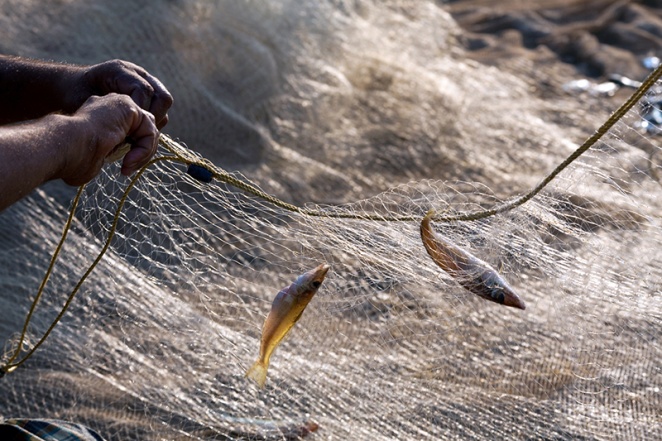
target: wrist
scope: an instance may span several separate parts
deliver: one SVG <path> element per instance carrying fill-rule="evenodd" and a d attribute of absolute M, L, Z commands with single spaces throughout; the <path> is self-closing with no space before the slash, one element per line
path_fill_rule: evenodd
<path fill-rule="evenodd" d="M 49 159 L 53 165 L 52 173 L 47 178 L 47 180 L 62 179 L 66 181 L 72 173 L 78 167 L 77 160 L 81 157 L 77 153 L 81 148 L 85 148 L 83 131 L 86 129 L 80 117 L 57 114 L 51 114 L 42 119 L 45 129 L 43 136 L 44 141 L 44 147 L 50 151 L 52 156 Z"/>
<path fill-rule="evenodd" d="M 68 65 L 62 65 L 55 90 L 62 94 L 59 98 L 61 105 L 61 110 L 67 114 L 74 114 L 82 105 L 92 93 L 87 86 L 85 78 L 86 68 L 78 66 Z"/>

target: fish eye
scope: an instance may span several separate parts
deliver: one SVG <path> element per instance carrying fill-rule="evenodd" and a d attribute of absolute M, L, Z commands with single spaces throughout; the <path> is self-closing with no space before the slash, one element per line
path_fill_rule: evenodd
<path fill-rule="evenodd" d="M 319 281 L 313 281 L 312 284 L 313 288 L 317 289 L 318 288 L 321 286 L 321 282 Z"/>
<path fill-rule="evenodd" d="M 505 299 L 505 293 L 503 287 L 499 286 L 493 286 L 491 290 L 491 294 L 492 298 L 496 300 L 500 303 L 504 303 Z"/>

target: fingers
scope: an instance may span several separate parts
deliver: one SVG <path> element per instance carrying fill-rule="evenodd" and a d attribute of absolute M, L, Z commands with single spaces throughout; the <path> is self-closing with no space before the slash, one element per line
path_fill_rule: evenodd
<path fill-rule="evenodd" d="M 118 63 L 125 68 L 123 70 L 123 75 L 118 75 L 117 80 L 117 84 L 118 92 L 127 94 L 143 109 L 148 111 L 153 114 L 157 128 L 160 129 L 166 125 L 168 120 L 167 113 L 168 109 L 172 106 L 174 100 L 172 96 L 161 81 L 141 67 L 132 63 L 120 61 Z M 126 93 L 121 91 L 126 89 Z"/>
<path fill-rule="evenodd" d="M 156 127 L 162 129 L 168 122 L 167 110 L 174 104 L 172 96 L 163 84 L 155 77 L 139 66 L 129 62 L 118 60 L 112 60 L 91 67 L 88 76 L 89 80 L 96 84 L 100 94 L 117 93 L 128 95 L 141 108 L 148 111 L 154 115 Z"/>
<path fill-rule="evenodd" d="M 130 96 L 133 101 L 141 108 L 148 110 L 151 104 L 152 98 L 154 94 L 154 90 L 150 83 L 142 78 L 138 78 L 134 76 L 124 75 L 115 79 L 116 87 L 115 85 L 116 93 L 123 93 Z"/>
<path fill-rule="evenodd" d="M 167 110 L 172 106 L 174 101 L 172 96 L 161 82 L 157 78 L 147 74 L 147 80 L 153 88 L 154 93 L 150 103 L 150 107 L 147 110 L 154 115 L 156 125 L 159 130 L 167 124 L 168 120 Z"/>
<path fill-rule="evenodd" d="M 66 165 L 60 177 L 71 185 L 80 185 L 94 178 L 100 171 L 108 155 L 112 153 L 117 146 L 128 140 L 132 147 L 123 159 L 122 171 L 123 175 L 130 175 L 147 163 L 156 151 L 159 133 L 152 114 L 142 109 L 127 95 L 111 93 L 107 95 L 90 97 L 70 119 L 76 124 L 67 149 Z"/>
<path fill-rule="evenodd" d="M 122 174 L 128 176 L 132 174 L 148 162 L 155 153 L 158 145 L 158 130 L 156 126 L 155 120 L 152 114 L 141 109 L 134 108 L 132 112 L 133 121 L 126 137 L 131 140 L 131 149 L 124 157 L 121 170 Z"/>

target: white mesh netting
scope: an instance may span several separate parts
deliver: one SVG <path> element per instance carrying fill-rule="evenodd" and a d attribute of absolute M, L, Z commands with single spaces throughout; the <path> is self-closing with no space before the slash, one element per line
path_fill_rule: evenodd
<path fill-rule="evenodd" d="M 32 345 L 42 336 L 113 231 L 111 244 L 48 339 L 26 363 L 0 381 L 0 415 L 65 419 L 90 425 L 109 439 L 295 439 L 319 424 L 311 439 L 654 439 L 662 436 L 662 350 L 661 165 L 660 136 L 644 127 L 655 92 L 633 108 L 599 142 L 530 201 L 510 211 L 474 222 L 434 222 L 434 229 L 498 269 L 528 305 L 525 312 L 485 301 L 466 291 L 431 261 L 420 240 L 418 223 L 431 207 L 444 216 L 484 209 L 527 190 L 571 152 L 588 122 L 573 118 L 565 129 L 539 118 L 563 107 L 564 100 L 543 104 L 527 97 L 527 85 L 508 75 L 446 58 L 455 68 L 423 63 L 430 47 L 399 55 L 394 50 L 409 38 L 437 41 L 439 33 L 419 34 L 429 21 L 449 19 L 431 3 L 422 2 L 403 13 L 399 1 L 351 8 L 341 1 L 301 7 L 305 26 L 331 20 L 310 45 L 334 35 L 349 54 L 339 62 L 332 54 L 298 60 L 294 67 L 274 67 L 285 80 L 277 97 L 263 102 L 266 123 L 252 126 L 267 150 L 261 163 L 242 168 L 253 182 L 291 202 L 312 201 L 305 208 L 331 217 L 295 213 L 216 179 L 208 184 L 192 178 L 181 161 L 164 160 L 151 165 L 135 182 L 113 228 L 113 219 L 127 185 L 114 163 L 85 188 L 70 232 L 28 330 Z M 10 353 L 67 219 L 58 189 L 45 188 L 0 215 L 2 306 L 6 313 L 0 331 Z M 277 291 L 322 262 L 332 268 L 295 328 L 273 355 L 266 388 L 260 391 L 243 376 L 258 354 L 261 325 Z M 268 30 L 281 36 L 295 9 L 289 1 L 257 8 L 255 18 L 244 17 L 252 9 L 228 4 L 237 30 L 268 16 L 278 23 Z M 227 17 L 204 1 L 162 9 L 163 14 L 199 13 L 202 18 Z M 403 221 L 350 219 L 365 214 L 416 219 Z M 397 39 L 374 41 L 389 34 L 384 22 L 401 32 Z M 379 45 L 387 45 L 371 60 L 360 57 Z M 210 128 L 207 143 L 228 141 Z M 279 38 L 270 53 L 288 52 Z M 355 32 L 352 43 L 343 40 L 351 28 Z M 162 147 L 158 157 L 173 156 Z M 221 151 L 213 160 L 221 168 Z"/>

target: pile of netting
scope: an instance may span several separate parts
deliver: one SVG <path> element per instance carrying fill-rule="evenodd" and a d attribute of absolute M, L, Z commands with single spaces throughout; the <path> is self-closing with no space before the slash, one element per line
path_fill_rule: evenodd
<path fill-rule="evenodd" d="M 3 228 L 4 253 L 12 253 L 29 269 L 47 270 L 49 260 L 28 258 L 57 248 L 63 224 L 67 235 L 55 258 L 16 357 L 24 317 L 14 317 L 2 364 L 19 362 L 58 319 L 65 303 L 69 308 L 28 361 L 2 379 L 2 413 L 6 416 L 46 416 L 87 423 L 112 439 L 290 439 L 308 435 L 315 439 L 614 439 L 653 439 L 662 435 L 662 268 L 662 192 L 659 136 L 649 131 L 653 88 L 594 145 L 529 200 L 518 205 L 498 199 L 487 186 L 472 182 L 416 181 L 351 204 L 294 206 L 270 196 L 243 175 L 228 173 L 165 136 L 155 160 L 131 180 L 120 178 L 116 163 L 80 192 L 69 222 L 44 192 L 11 209 L 30 229 Z M 436 210 L 435 231 L 494 267 L 515 288 L 528 307 L 525 311 L 504 307 L 471 294 L 431 260 L 420 239 L 419 223 L 429 209 Z M 331 266 L 326 279 L 297 324 L 273 355 L 266 387 L 261 390 L 243 376 L 258 355 L 262 325 L 277 291 L 322 262 Z M 14 273 L 15 285 L 37 288 L 40 281 Z M 510 207 L 488 216 L 468 216 L 494 207 Z"/>

